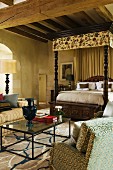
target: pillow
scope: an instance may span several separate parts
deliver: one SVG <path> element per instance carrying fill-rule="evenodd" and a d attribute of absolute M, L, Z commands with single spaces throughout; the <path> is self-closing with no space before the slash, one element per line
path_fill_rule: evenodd
<path fill-rule="evenodd" d="M 4 95 L 4 99 L 8 102 L 10 103 L 11 107 L 15 107 L 13 108 L 18 107 L 18 104 L 17 103 L 19 94 L 6 94 L 8 95 Z"/>
<path fill-rule="evenodd" d="M 87 162 L 89 161 L 90 155 L 93 147 L 94 137 L 95 139 L 95 134 L 93 132 L 89 132 L 91 133 L 88 144 L 86 155 L 85 157 Z"/>
<path fill-rule="evenodd" d="M 89 83 L 89 89 L 91 90 L 95 90 L 95 85 L 97 85 L 93 82 Z"/>
<path fill-rule="evenodd" d="M 80 88 L 89 88 L 89 84 L 87 83 L 85 84 L 79 84 L 80 86 Z"/>
<path fill-rule="evenodd" d="M 3 100 L 4 100 L 3 94 L 0 94 L 0 101 Z"/>
<path fill-rule="evenodd" d="M 103 116 L 108 117 L 113 117 L 113 101 L 108 101 L 108 102 L 104 110 Z"/>
<path fill-rule="evenodd" d="M 9 103 L 5 101 L 3 102 L 4 101 L 0 102 L 0 113 L 2 111 L 11 110 L 11 108 L 10 103 Z"/>
<path fill-rule="evenodd" d="M 100 90 L 102 87 L 103 82 L 96 82 L 96 86 L 97 90 Z"/>
<path fill-rule="evenodd" d="M 78 122 L 74 122 L 74 128 L 73 126 L 72 136 L 75 142 L 76 144 L 77 142 L 77 141 L 79 134 L 81 126 L 81 125 L 83 122 L 84 121 L 80 121 Z"/>
<path fill-rule="evenodd" d="M 75 90 L 82 91 L 89 91 L 89 88 L 79 88 Z"/>
<path fill-rule="evenodd" d="M 82 123 L 79 134 L 76 145 L 76 149 L 77 147 L 78 151 L 85 153 L 86 153 L 89 141 L 90 135 L 90 130 L 89 132 L 88 128 L 85 123 Z"/>
<path fill-rule="evenodd" d="M 89 88 L 82 88 L 82 91 L 89 91 Z"/>
<path fill-rule="evenodd" d="M 94 118 L 102 117 L 103 115 L 103 111 L 99 111 L 94 113 Z"/>

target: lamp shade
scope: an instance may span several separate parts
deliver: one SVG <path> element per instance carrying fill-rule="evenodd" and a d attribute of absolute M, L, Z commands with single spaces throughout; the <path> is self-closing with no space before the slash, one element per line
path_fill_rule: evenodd
<path fill-rule="evenodd" d="M 73 74 L 69 74 L 66 76 L 66 80 L 70 81 L 74 81 L 74 75 Z"/>
<path fill-rule="evenodd" d="M 0 62 L 0 73 L 9 74 L 16 73 L 16 60 L 6 59 L 1 59 Z"/>

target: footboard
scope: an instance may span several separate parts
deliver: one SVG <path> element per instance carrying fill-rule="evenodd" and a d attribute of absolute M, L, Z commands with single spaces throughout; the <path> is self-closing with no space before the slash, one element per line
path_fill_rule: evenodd
<path fill-rule="evenodd" d="M 50 106 L 50 114 L 53 115 L 54 115 L 55 111 L 55 106 L 59 106 L 58 105 L 62 106 L 62 110 L 64 111 L 65 115 L 65 117 L 71 118 L 73 120 L 85 120 L 89 119 L 94 118 L 94 113 L 98 111 L 102 110 L 102 107 L 98 105 L 94 104 L 81 103 L 67 102 L 58 102 L 58 100 L 55 104 L 55 102 L 49 102 Z"/>

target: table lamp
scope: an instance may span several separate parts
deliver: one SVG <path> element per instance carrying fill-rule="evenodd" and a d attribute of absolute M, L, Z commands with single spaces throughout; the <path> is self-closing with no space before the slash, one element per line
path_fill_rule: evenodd
<path fill-rule="evenodd" d="M 66 80 L 70 81 L 69 82 L 68 87 L 69 85 L 69 89 L 71 89 L 71 82 L 74 81 L 74 75 L 73 74 L 69 74 L 66 76 Z"/>
<path fill-rule="evenodd" d="M 6 82 L 6 88 L 5 89 L 7 95 L 9 92 L 9 81 L 10 83 L 9 78 L 9 74 L 17 73 L 16 72 L 16 60 L 8 59 L 1 59 L 0 62 L 0 72 L 1 74 L 5 74 L 6 75 L 6 79 L 5 84 Z"/>

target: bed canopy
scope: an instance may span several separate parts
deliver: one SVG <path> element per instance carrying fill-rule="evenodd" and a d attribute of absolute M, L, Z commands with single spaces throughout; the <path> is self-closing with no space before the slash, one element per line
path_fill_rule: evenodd
<path fill-rule="evenodd" d="M 98 47 L 103 46 L 104 48 L 104 89 L 103 93 L 104 99 L 104 105 L 105 107 L 108 101 L 108 63 L 109 47 L 112 47 L 113 49 L 113 24 L 111 23 L 108 23 L 104 24 L 87 27 L 79 28 L 75 30 L 69 30 L 65 32 L 57 33 L 57 34 L 52 37 L 54 37 L 53 44 L 53 49 L 55 56 L 55 101 L 58 94 L 58 51 L 65 50 L 75 49 L 82 48 Z"/>

